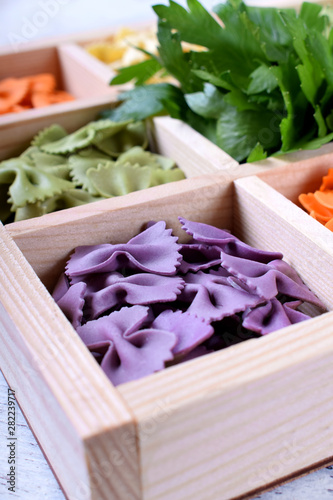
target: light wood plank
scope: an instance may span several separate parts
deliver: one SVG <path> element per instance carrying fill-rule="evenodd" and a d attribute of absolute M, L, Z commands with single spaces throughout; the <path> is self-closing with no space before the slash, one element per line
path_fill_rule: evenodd
<path fill-rule="evenodd" d="M 292 164 L 289 163 L 282 166 L 277 170 L 268 170 L 259 174 L 259 177 L 294 203 L 298 204 L 298 196 L 302 193 L 314 192 L 319 189 L 322 181 L 322 177 L 328 173 L 329 168 L 332 168 L 333 162 L 333 153 L 323 155 L 302 160 Z"/>
<path fill-rule="evenodd" d="M 5 500 L 11 500 L 21 498 L 28 500 L 41 500 L 47 498 L 54 500 L 64 500 L 65 498 L 56 479 L 53 474 L 24 417 L 19 406 L 15 405 L 16 440 L 15 451 L 15 477 L 16 489 L 15 493 L 7 489 L 11 486 L 7 482 L 10 465 L 8 462 L 9 455 L 7 446 L 8 442 L 8 384 L 0 371 L 0 446 L 2 451 L 0 455 L 0 484 L 1 498 Z M 14 391 L 17 388 L 11 387 Z"/>
<path fill-rule="evenodd" d="M 197 132 L 184 122 L 168 117 L 158 117 L 153 120 L 156 126 L 154 136 L 158 149 L 161 153 L 173 157 L 176 150 L 178 154 L 180 148 L 185 162 L 189 164 L 192 172 L 194 172 L 198 175 L 205 173 L 211 173 L 226 169 L 231 169 L 236 166 L 238 166 L 238 162 L 232 158 L 213 143 Z"/>
<path fill-rule="evenodd" d="M 139 463 L 135 446 L 129 449 L 126 440 L 129 435 L 135 436 L 135 426 L 131 413 L 117 391 L 112 386 L 35 274 L 4 228 L 0 227 L 0 333 L 2 345 L 0 356 L 1 367 L 10 385 L 16 388 L 16 396 L 69 498 L 75 500 L 85 493 L 89 499 L 139 500 L 140 494 Z"/>
<path fill-rule="evenodd" d="M 89 97 L 99 97 L 103 95 L 108 95 L 113 99 L 117 91 L 116 87 L 110 87 L 109 83 L 112 77 L 112 73 L 106 65 L 102 64 L 96 59 L 91 56 L 82 48 L 74 44 L 65 44 L 58 47 L 58 50 L 62 68 L 63 79 L 65 88 L 79 99 L 83 99 Z"/>
<path fill-rule="evenodd" d="M 310 150 L 305 149 L 294 152 L 282 154 L 276 156 L 272 156 L 264 160 L 259 161 L 251 163 L 251 165 L 255 165 L 259 167 L 270 169 L 288 164 L 307 160 L 308 159 L 319 157 L 329 154 L 333 152 L 333 141 L 316 149 Z"/>
<path fill-rule="evenodd" d="M 17 456 L 18 476 L 19 481 L 16 493 L 11 493 L 9 498 L 23 498 L 27 500 L 45 500 L 45 498 L 52 498 L 52 500 L 65 500 L 64 496 L 25 419 L 21 412 L 19 407 L 16 407 L 17 436 L 19 443 Z M 312 500 L 317 497 L 323 500 L 331 500 L 330 491 L 332 470 L 324 468 L 311 474 L 284 485 L 280 485 L 272 491 L 260 495 L 256 500 L 272 500 L 278 493 L 280 500 L 288 500 L 292 497 L 299 498 L 303 500 Z M 7 394 L 8 386 L 0 371 L 0 445 L 4 450 L 6 446 L 7 426 Z M 7 458 L 4 454 L 0 454 L 0 488 L 3 492 L 8 487 L 4 473 L 8 470 Z"/>
<path fill-rule="evenodd" d="M 62 84 L 61 77 L 61 71 L 57 48 L 55 47 L 50 47 L 40 46 L 39 48 L 35 48 L 28 51 L 18 52 L 16 54 L 8 53 L 0 53 L 0 80 L 6 78 L 11 77 L 18 78 L 46 72 L 52 73 L 56 78 L 58 85 Z M 4 119 L 2 115 L 0 119 Z"/>

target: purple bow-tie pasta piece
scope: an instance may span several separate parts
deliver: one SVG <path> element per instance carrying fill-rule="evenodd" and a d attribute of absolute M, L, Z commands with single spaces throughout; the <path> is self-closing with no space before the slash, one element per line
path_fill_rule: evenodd
<path fill-rule="evenodd" d="M 106 281 L 106 287 L 92 293 L 88 287 L 86 298 L 85 314 L 94 319 L 106 311 L 114 307 L 126 304 L 137 305 L 147 305 L 159 302 L 168 302 L 175 301 L 178 295 L 184 287 L 184 282 L 181 277 L 173 276 L 164 276 L 142 273 L 124 277 L 118 273 L 110 273 Z"/>
<path fill-rule="evenodd" d="M 232 256 L 222 252 L 222 267 L 239 279 L 245 283 L 248 287 L 267 301 L 275 297 L 279 293 L 314 304 L 322 308 L 324 307 L 321 301 L 317 298 L 313 292 L 308 289 L 298 277 L 296 281 L 285 273 L 278 270 L 274 267 L 264 264 Z M 285 262 L 284 271 L 288 265 Z M 295 275 L 291 271 L 290 276 Z"/>
<path fill-rule="evenodd" d="M 270 252 L 257 249 L 246 244 L 227 231 L 202 223 L 189 221 L 179 216 L 179 219 L 186 233 L 192 236 L 194 241 L 218 246 L 226 253 L 247 259 L 253 260 L 264 263 L 270 262 L 271 260 L 282 259 L 283 255 L 279 252 Z"/>
<path fill-rule="evenodd" d="M 114 282 L 114 277 L 117 276 L 121 279 L 124 275 L 116 271 L 113 272 L 109 272 L 90 274 L 75 276 L 71 277 L 71 286 L 81 281 L 87 283 L 87 288 L 86 295 L 92 294 L 108 286 Z"/>
<path fill-rule="evenodd" d="M 171 275 L 175 274 L 182 258 L 179 252 L 180 247 L 177 243 L 177 237 L 171 235 L 171 230 L 167 229 L 165 222 L 161 221 L 152 225 L 125 244 L 116 244 L 118 245 L 106 244 L 77 247 L 67 263 L 66 274 L 70 277 L 96 273 L 110 272 L 125 268 L 130 269 L 134 269 L 158 274 Z"/>
<path fill-rule="evenodd" d="M 270 267 L 284 274 L 291 279 L 296 283 L 302 286 L 304 286 L 303 282 L 297 273 L 288 263 L 283 260 L 274 260 L 267 264 Z"/>
<path fill-rule="evenodd" d="M 57 304 L 68 319 L 72 324 L 75 329 L 81 325 L 83 314 L 83 309 L 85 301 L 84 297 L 86 289 L 86 284 L 81 282 L 69 287 L 65 294 L 57 301 Z"/>
<path fill-rule="evenodd" d="M 291 323 L 294 324 L 304 321 L 311 318 L 310 316 L 302 312 L 295 309 L 303 303 L 300 301 L 290 301 L 292 302 L 287 302 L 283 304 L 284 309 Z"/>
<path fill-rule="evenodd" d="M 255 309 L 245 312 L 243 316 L 243 326 L 248 329 L 265 335 L 290 325 L 296 322 L 304 321 L 310 317 L 302 313 L 294 316 L 289 312 L 298 313 L 298 311 L 293 311 L 292 307 L 295 303 L 291 303 L 291 307 L 286 307 L 275 298 L 273 298 L 265 304 L 257 306 Z"/>
<path fill-rule="evenodd" d="M 183 244 L 181 247 L 180 252 L 183 257 L 183 259 L 177 271 L 181 273 L 186 273 L 190 271 L 196 272 L 205 269 L 221 264 L 221 249 L 217 246 L 211 246 L 203 244 L 198 244 L 190 243 L 188 244 Z"/>
<path fill-rule="evenodd" d="M 149 308 L 142 306 L 124 307 L 119 311 L 114 312 L 107 316 L 89 322 L 77 329 L 79 335 L 88 348 L 96 355 L 97 359 L 101 357 L 101 367 L 114 385 L 117 385 L 149 375 L 164 368 L 165 362 L 170 361 L 174 358 L 172 351 L 177 341 L 176 335 L 168 331 L 146 328 L 140 330 L 146 323 L 149 316 Z"/>
<path fill-rule="evenodd" d="M 170 331 L 175 334 L 177 338 L 177 342 L 173 350 L 173 355 L 184 355 L 190 352 L 197 346 L 213 335 L 214 331 L 213 327 L 207 323 L 202 319 L 190 314 L 179 311 L 174 312 L 170 310 L 166 310 L 159 315 L 154 321 L 151 326 L 153 328 Z"/>
<path fill-rule="evenodd" d="M 70 285 L 67 276 L 63 273 L 62 273 L 59 278 L 54 288 L 52 295 L 53 299 L 57 302 L 63 297 L 68 290 Z"/>
<path fill-rule="evenodd" d="M 191 221 L 186 219 L 182 217 L 178 217 L 184 231 L 188 234 L 192 236 L 194 240 L 206 243 L 213 244 L 217 244 L 229 242 L 234 241 L 235 237 L 229 231 L 220 229 L 214 226 L 203 223 Z"/>
<path fill-rule="evenodd" d="M 186 311 L 197 316 L 204 318 L 206 322 L 218 321 L 227 316 L 243 311 L 248 307 L 253 307 L 264 300 L 257 295 L 248 291 L 233 287 L 229 282 L 227 277 L 219 275 L 218 273 L 211 273 L 207 274 L 200 271 L 196 274 L 190 273 L 184 276 L 185 286 L 179 297 L 179 300 L 191 304 Z"/>

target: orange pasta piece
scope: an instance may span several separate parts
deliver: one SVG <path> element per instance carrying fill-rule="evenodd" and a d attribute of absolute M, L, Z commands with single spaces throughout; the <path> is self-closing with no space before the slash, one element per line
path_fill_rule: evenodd
<path fill-rule="evenodd" d="M 306 194 L 302 194 L 298 197 L 300 202 L 303 206 L 310 214 L 313 217 L 320 222 L 324 223 L 328 221 L 329 219 L 333 217 L 333 210 L 330 209 L 320 204 L 313 193 Z"/>
<path fill-rule="evenodd" d="M 54 91 L 51 97 L 51 104 L 53 104 L 70 101 L 76 100 L 75 99 L 72 95 L 65 91 L 59 90 L 58 91 Z"/>
<path fill-rule="evenodd" d="M 331 218 L 330 221 L 328 221 L 325 225 L 325 227 L 329 229 L 331 231 L 333 231 L 333 218 Z"/>
<path fill-rule="evenodd" d="M 315 191 L 314 196 L 319 203 L 321 205 L 331 210 L 333 210 L 333 191 L 331 190 L 328 190 L 324 191 Z"/>
<path fill-rule="evenodd" d="M 6 98 L 3 98 L 0 92 L 0 114 L 4 114 L 10 112 L 11 106 L 11 105 Z"/>
<path fill-rule="evenodd" d="M 30 107 L 30 106 L 23 105 L 19 104 L 14 104 L 10 110 L 10 112 L 18 113 L 24 111 L 31 108 Z"/>
<path fill-rule="evenodd" d="M 74 100 L 73 96 L 66 92 L 61 90 L 56 90 L 56 80 L 53 74 L 46 73 L 20 78 L 6 78 L 0 82 L 0 114 L 11 113 L 16 113 L 33 108 L 38 108 L 68 101 Z"/>
<path fill-rule="evenodd" d="M 319 190 L 315 191 L 314 193 L 302 194 L 299 197 L 299 201 L 302 205 L 309 213 L 311 216 L 330 230 L 333 231 L 333 168 L 328 170 L 328 174 L 322 178 L 322 183 Z"/>
<path fill-rule="evenodd" d="M 64 91 L 54 91 L 53 93 L 41 92 L 36 92 L 32 94 L 31 99 L 34 108 L 38 108 L 47 106 L 58 103 L 70 101 L 74 100 L 74 97 Z"/>
<path fill-rule="evenodd" d="M 324 225 L 332 219 L 332 216 L 327 216 L 317 213 L 313 211 L 311 211 L 309 215 L 313 218 L 319 222 Z"/>
<path fill-rule="evenodd" d="M 8 78 L 0 81 L 0 112 L 4 113 L 8 111 L 13 105 L 18 104 L 24 99 L 29 91 L 29 84 L 28 80 L 23 78 L 22 79 Z"/>
<path fill-rule="evenodd" d="M 29 78 L 31 86 L 31 91 L 32 93 L 37 92 L 47 92 L 49 93 L 55 91 L 56 87 L 56 81 L 54 75 L 46 73 L 47 74 L 41 74 L 30 77 Z"/>

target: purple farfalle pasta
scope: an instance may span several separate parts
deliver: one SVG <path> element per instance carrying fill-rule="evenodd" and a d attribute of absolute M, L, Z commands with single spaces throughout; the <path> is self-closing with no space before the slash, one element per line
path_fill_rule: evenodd
<path fill-rule="evenodd" d="M 265 264 L 245 258 L 236 257 L 222 252 L 222 267 L 241 281 L 242 281 L 255 293 L 267 300 L 273 299 L 279 293 L 317 305 L 318 307 L 322 307 L 321 301 L 308 289 L 294 272 L 289 272 L 289 275 L 285 274 L 288 264 L 284 263 L 283 268 L 285 272 L 280 272 L 275 260 L 271 267 L 271 263 Z M 294 280 L 295 276 L 297 276 L 297 281 Z"/>
<path fill-rule="evenodd" d="M 291 323 L 294 324 L 310 319 L 310 316 L 296 309 L 302 304 L 302 301 L 297 300 L 299 301 L 293 301 L 284 303 L 283 306 L 288 317 Z"/>
<path fill-rule="evenodd" d="M 68 288 L 68 289 L 63 296 L 56 301 L 58 305 L 63 312 L 72 324 L 74 328 L 80 327 L 83 315 L 84 296 L 86 289 L 86 284 L 81 282 L 80 282 Z"/>
<path fill-rule="evenodd" d="M 181 247 L 180 252 L 183 258 L 178 269 L 178 272 L 185 273 L 190 272 L 188 271 L 196 272 L 200 270 L 204 270 L 221 264 L 221 249 L 217 246 L 211 246 L 203 244 L 197 244 L 193 243 L 191 244 L 183 244 Z"/>
<path fill-rule="evenodd" d="M 202 223 L 189 221 L 181 217 L 178 217 L 186 233 L 192 236 L 195 243 L 199 242 L 220 247 L 225 253 L 229 253 L 236 256 L 254 260 L 258 262 L 267 263 L 276 259 L 282 259 L 283 255 L 279 252 L 269 252 L 253 248 L 240 240 L 227 231 Z"/>
<path fill-rule="evenodd" d="M 53 299 L 57 302 L 63 297 L 68 290 L 70 286 L 69 280 L 68 280 L 67 276 L 63 273 L 62 273 L 57 282 L 53 291 L 52 295 Z"/>
<path fill-rule="evenodd" d="M 203 318 L 199 318 L 191 314 L 178 311 L 174 312 L 169 310 L 166 310 L 159 315 L 154 321 L 151 326 L 157 329 L 171 331 L 176 335 L 177 342 L 173 349 L 173 355 L 183 355 L 187 354 L 207 339 L 213 335 L 214 331 L 213 327 L 209 323 L 205 322 Z"/>
<path fill-rule="evenodd" d="M 54 298 L 104 371 L 115 385 L 134 380 L 171 366 L 252 338 L 256 338 L 310 318 L 298 309 L 305 301 L 324 309 L 320 301 L 305 285 L 295 271 L 283 260 L 281 253 L 264 251 L 247 245 L 227 231 L 179 217 L 183 230 L 193 238 L 185 244 L 180 244 L 163 222 L 149 222 L 145 230 L 124 244 L 107 244 L 77 247 L 68 261 L 65 274 L 61 277 L 54 291 Z"/>
<path fill-rule="evenodd" d="M 243 314 L 243 326 L 246 328 L 264 335 L 288 326 L 306 319 L 310 319 L 310 317 L 298 311 L 292 309 L 296 302 L 292 302 L 291 305 L 285 304 L 281 304 L 278 299 L 274 298 L 269 301 Z"/>
<path fill-rule="evenodd" d="M 131 307 L 123 307 L 120 311 L 116 311 L 107 316 L 91 321 L 77 329 L 78 333 L 83 341 L 91 351 L 101 358 L 101 367 L 112 382 L 116 385 L 148 375 L 164 368 L 165 362 L 173 359 L 172 351 L 177 341 L 176 335 L 169 331 L 143 327 L 149 316 L 149 308 L 142 306 L 135 306 Z"/>
<path fill-rule="evenodd" d="M 95 273 L 116 271 L 125 268 L 165 275 L 174 275 L 181 260 L 181 256 L 179 252 L 180 246 L 176 243 L 177 238 L 171 235 L 171 230 L 166 229 L 166 223 L 161 221 L 151 225 L 144 231 L 133 238 L 126 244 L 117 244 L 119 245 L 106 244 L 76 247 L 74 254 L 69 259 L 66 269 L 66 273 L 70 278 L 77 276 Z"/>
<path fill-rule="evenodd" d="M 94 280 L 95 275 L 89 277 L 86 296 L 86 304 L 85 311 L 88 316 L 94 319 L 110 309 L 117 306 L 126 304 L 135 305 L 146 305 L 158 302 L 168 302 L 176 300 L 177 296 L 184 287 L 184 282 L 181 277 L 173 276 L 164 276 L 145 273 L 140 273 L 125 277 L 119 273 L 109 273 L 105 280 L 104 286 L 96 290 L 96 284 Z"/>
<path fill-rule="evenodd" d="M 233 315 L 237 312 L 243 311 L 248 307 L 252 307 L 264 301 L 259 295 L 232 285 L 228 280 L 229 274 L 223 268 L 217 273 L 205 273 L 201 271 L 197 273 L 188 273 L 184 276 L 185 286 L 178 299 L 189 304 L 187 311 L 198 316 L 202 317 L 208 322 L 222 320 L 224 317 Z"/>
<path fill-rule="evenodd" d="M 214 350 L 210 350 L 203 344 L 196 347 L 188 353 L 183 356 L 176 358 L 175 362 L 171 364 L 177 364 L 183 362 L 190 361 L 197 358 L 214 352 Z"/>

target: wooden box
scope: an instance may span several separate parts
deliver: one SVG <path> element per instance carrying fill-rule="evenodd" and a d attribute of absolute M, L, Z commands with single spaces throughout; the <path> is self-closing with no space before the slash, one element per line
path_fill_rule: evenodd
<path fill-rule="evenodd" d="M 180 235 L 178 215 L 229 229 L 253 246 L 283 251 L 286 259 L 331 311 L 333 300 L 330 284 L 333 262 L 333 236 L 323 227 L 313 234 L 314 221 L 286 198 L 294 199 L 302 176 L 294 177 L 299 166 L 284 167 L 285 163 L 309 156 L 308 152 L 249 165 L 240 165 L 185 124 L 167 117 L 153 119 L 151 146 L 155 151 L 173 158 L 189 179 L 116 198 L 0 227 L 0 361 L 1 367 L 69 500 L 225 500 L 250 494 L 332 460 L 332 408 L 330 379 L 333 356 L 333 311 L 259 339 L 252 340 L 171 368 L 141 380 L 114 388 L 96 363 L 51 297 L 50 292 L 69 255 L 76 245 L 125 241 L 136 234 L 148 220 L 163 220 Z M 0 160 L 19 153 L 39 130 L 55 121 L 71 131 L 96 118 L 98 112 L 113 104 L 118 89 L 108 88 L 109 69 L 85 53 L 79 44 L 51 41 L 43 47 L 28 48 L 17 54 L 1 54 L 0 59 L 7 75 L 18 76 L 43 71 L 54 71 L 61 86 L 78 97 L 74 102 L 0 118 Z M 331 150 L 329 145 L 311 154 L 317 156 Z"/>
<path fill-rule="evenodd" d="M 2 348 L 0 354 L 1 367 L 46 455 L 70 500 L 96 499 L 121 500 L 225 500 L 252 493 L 330 460 L 332 453 L 332 427 L 331 368 L 333 360 L 333 311 L 305 322 L 291 326 L 259 339 L 250 340 L 215 353 L 170 368 L 137 381 L 113 387 L 51 297 L 44 285 L 51 290 L 69 255 L 76 245 L 106 242 L 123 242 L 137 233 L 148 220 L 164 220 L 180 235 L 178 216 L 230 229 L 243 240 L 260 248 L 281 250 L 309 287 L 323 300 L 329 311 L 333 309 L 333 297 L 330 284 L 333 266 L 333 235 L 328 233 L 326 244 L 309 237 L 306 223 L 298 214 L 289 211 L 291 202 L 258 177 L 246 177 L 233 182 L 226 171 L 148 189 L 143 197 L 140 192 L 49 215 L 27 228 L 17 225 L 1 228 L 0 273 L 1 312 L 0 319 Z"/>
<path fill-rule="evenodd" d="M 148 149 L 152 151 L 173 159 L 178 167 L 182 170 L 187 178 L 224 171 L 228 177 L 231 173 L 236 177 L 251 173 L 253 174 L 264 171 L 266 167 L 250 166 L 245 170 L 231 157 L 183 122 L 166 117 L 158 117 L 147 123 L 147 131 L 149 139 Z M 30 144 L 33 137 L 40 129 L 35 127 L 40 123 L 39 119 L 37 123 L 25 125 L 21 122 L 14 123 L 11 129 L 0 130 L 0 161 L 21 154 Z M 108 105 L 104 104 L 92 104 L 82 109 L 76 108 L 67 113 L 57 116 L 44 116 L 44 126 L 49 126 L 53 123 L 58 123 L 64 126 L 68 132 L 75 130 L 96 119 L 101 111 L 110 108 L 116 104 L 111 100 Z M 42 220 L 30 219 L 10 224 L 12 230 L 17 226 L 19 232 L 23 227 L 26 231 L 42 224 L 48 224 L 48 219 L 52 214 L 51 221 L 58 217 L 58 213 L 44 215 Z M 94 210 L 91 204 L 83 208 L 84 211 Z M 193 148 L 188 148 L 189 141 L 194 141 L 195 145 Z M 71 217 L 71 209 L 66 209 L 66 217 Z M 7 137 L 11 137 L 11 142 L 7 143 Z M 172 190 L 172 186 L 167 189 Z"/>
<path fill-rule="evenodd" d="M 93 60 L 74 44 L 67 44 L 60 45 L 42 46 L 32 48 L 26 47 L 22 51 L 15 53 L 0 51 L 0 80 L 9 77 L 19 77 L 28 76 L 40 73 L 51 73 L 55 75 L 58 89 L 66 90 L 77 99 L 73 101 L 25 111 L 20 113 L 12 113 L 0 115 L 0 160 L 14 155 L 27 145 L 27 141 L 41 129 L 55 122 L 66 127 L 71 131 L 86 123 L 92 115 L 96 116 L 97 112 L 116 100 L 117 89 L 110 87 L 104 77 L 100 67 L 96 68 Z"/>

